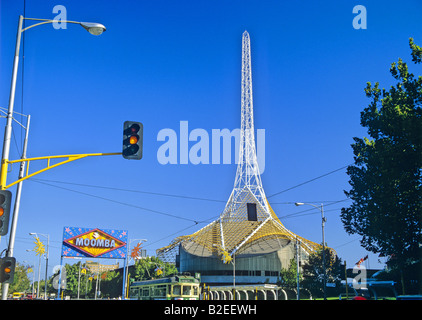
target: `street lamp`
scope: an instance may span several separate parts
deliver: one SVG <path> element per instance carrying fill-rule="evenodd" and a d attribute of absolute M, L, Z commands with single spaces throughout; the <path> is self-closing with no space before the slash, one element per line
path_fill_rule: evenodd
<path fill-rule="evenodd" d="M 47 279 L 48 268 L 49 250 L 49 235 L 47 234 L 41 234 L 40 232 L 40 235 L 46 237 L 47 239 L 47 244 L 46 261 L 45 279 L 45 293 L 44 300 L 47 300 L 47 283 L 48 277 Z M 33 235 L 37 238 L 38 238 L 38 234 L 36 233 L 29 233 L 29 235 Z"/>
<path fill-rule="evenodd" d="M 10 150 L 10 146 L 12 131 L 12 124 L 14 104 L 15 97 L 19 57 L 21 38 L 22 33 L 27 30 L 40 25 L 57 22 L 57 20 L 46 19 L 26 18 L 21 15 L 19 17 L 17 33 L 11 83 L 9 99 L 8 110 L 6 118 L 6 123 L 2 153 L 0 172 L 0 189 L 4 191 L 6 184 L 8 167 L 8 163 Z M 11 257 L 13 256 L 15 237 L 18 217 L 21 186 L 21 182 L 19 182 L 16 194 L 15 203 L 15 207 L 11 227 L 9 245 L 6 256 Z M 60 21 L 80 25 L 93 35 L 100 35 L 106 30 L 105 26 L 99 23 L 68 21 Z M 9 284 L 5 283 L 2 287 L 2 299 L 6 301 Z M 23 29 L 23 20 L 41 21 L 41 22 L 33 24 Z"/>
<path fill-rule="evenodd" d="M 19 17 L 18 29 L 17 34 L 14 61 L 12 75 L 12 79 L 10 92 L 6 126 L 4 139 L 1 170 L 2 172 L 0 184 L 2 188 L 5 186 L 6 175 L 7 165 L 4 160 L 8 160 L 9 156 L 10 145 L 12 126 L 12 116 L 13 112 L 15 95 L 18 66 L 21 37 L 22 33 L 27 30 L 40 25 L 57 22 L 57 20 L 46 19 L 26 18 L 21 15 Z M 81 26 L 93 35 L 100 35 L 106 30 L 105 26 L 99 23 L 83 22 L 72 21 L 64 20 L 63 22 L 82 25 Z M 33 24 L 23 29 L 22 26 L 24 20 L 41 21 L 41 22 Z"/>
<path fill-rule="evenodd" d="M 128 295 L 128 289 L 129 289 L 127 285 L 129 281 L 128 267 L 129 261 L 129 255 L 130 245 L 132 242 L 133 241 L 137 241 L 142 244 L 143 242 L 147 242 L 147 239 L 131 239 L 128 241 L 127 250 L 127 257 L 126 270 L 125 274 L 126 276 L 124 280 L 123 289 L 124 287 L 123 294 L 123 299 L 127 299 L 126 298 Z"/>
<path fill-rule="evenodd" d="M 105 26 L 99 23 L 80 22 L 80 25 L 93 35 L 100 35 L 106 30 Z"/>
<path fill-rule="evenodd" d="M 103 25 L 99 23 L 85 22 L 72 21 L 66 20 L 60 20 L 61 23 L 66 23 L 79 24 L 89 32 L 94 35 L 101 35 L 105 30 L 106 32 L 106 27 Z M 34 24 L 25 28 L 21 30 L 22 32 L 34 27 L 45 24 L 54 23 L 59 21 L 57 20 L 47 19 L 27 18 L 23 17 L 24 20 L 42 21 L 42 22 Z"/>
<path fill-rule="evenodd" d="M 314 207 L 320 210 L 321 211 L 322 227 L 322 237 L 323 257 L 323 288 L 324 300 L 326 300 L 326 272 L 325 253 L 325 233 L 324 229 L 325 227 L 325 223 L 327 220 L 324 215 L 323 206 L 322 202 L 320 206 L 309 203 L 295 202 L 295 206 L 309 205 Z"/>

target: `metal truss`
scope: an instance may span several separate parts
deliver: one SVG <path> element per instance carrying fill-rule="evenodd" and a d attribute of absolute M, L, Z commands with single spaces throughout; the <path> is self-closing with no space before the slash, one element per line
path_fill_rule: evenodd
<path fill-rule="evenodd" d="M 5 190 L 20 182 L 32 177 L 38 174 L 54 168 L 61 165 L 74 161 L 88 157 L 95 156 L 120 155 L 122 153 L 91 153 L 89 154 L 77 154 L 67 155 L 47 156 L 30 158 L 26 158 L 15 160 L 6 160 L 2 163 L 1 167 L 0 182 L 0 189 Z M 13 164 L 16 163 L 25 163 L 26 167 L 25 173 L 23 177 L 7 185 L 6 184 L 7 175 L 8 171 L 8 164 Z M 29 171 L 29 162 L 38 160 L 47 160 L 47 166 L 42 169 L 30 174 Z M 51 165 L 51 160 L 56 159 L 60 159 L 62 158 L 66 158 L 68 159 Z"/>

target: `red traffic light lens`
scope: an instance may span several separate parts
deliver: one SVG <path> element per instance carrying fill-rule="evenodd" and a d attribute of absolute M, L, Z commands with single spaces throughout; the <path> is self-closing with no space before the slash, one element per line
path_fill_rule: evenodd
<path fill-rule="evenodd" d="M 135 132 L 139 131 L 140 127 L 139 125 L 135 123 L 136 124 L 133 124 L 130 128 L 130 129 L 133 133 L 137 133 Z"/>

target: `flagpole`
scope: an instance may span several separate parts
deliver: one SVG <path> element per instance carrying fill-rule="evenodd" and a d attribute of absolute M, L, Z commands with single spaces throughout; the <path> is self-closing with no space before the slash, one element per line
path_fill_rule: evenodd
<path fill-rule="evenodd" d="M 126 298 L 125 291 L 126 293 L 126 280 L 125 282 L 126 277 L 126 273 L 127 259 L 127 255 L 126 255 L 124 260 L 123 275 L 123 279 L 122 283 L 123 281 L 122 296 L 122 300 L 125 300 Z"/>
<path fill-rule="evenodd" d="M 61 255 L 60 265 L 59 272 L 58 287 L 58 291 L 57 300 L 61 300 L 61 295 L 60 297 L 61 289 L 62 274 L 63 262 L 63 255 Z"/>
<path fill-rule="evenodd" d="M 78 282 L 78 289 L 77 300 L 81 299 L 80 298 L 80 286 L 81 270 L 81 266 L 82 262 L 80 261 L 79 269 Z"/>

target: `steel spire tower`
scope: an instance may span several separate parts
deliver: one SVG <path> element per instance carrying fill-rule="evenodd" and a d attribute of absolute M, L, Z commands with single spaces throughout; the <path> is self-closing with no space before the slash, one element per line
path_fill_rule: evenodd
<path fill-rule="evenodd" d="M 253 108 L 252 80 L 251 59 L 251 50 L 249 33 L 245 31 L 242 36 L 242 61 L 241 94 L 241 125 L 240 136 L 239 159 L 235 180 L 234 188 L 227 204 L 221 218 L 232 216 L 232 213 L 239 211 L 246 201 L 251 196 L 256 200 L 261 208 L 258 208 L 259 218 L 267 218 L 270 214 L 269 208 L 262 185 L 258 163 L 255 142 Z"/>
<path fill-rule="evenodd" d="M 249 32 L 245 31 L 242 36 L 241 102 L 241 123 L 239 153 L 239 160 L 235 178 L 234 187 L 222 213 L 219 218 L 191 235 L 177 237 L 170 245 L 157 250 L 157 256 L 168 261 L 176 260 L 175 256 L 183 254 L 185 266 L 180 265 L 182 270 L 190 270 L 191 264 L 199 258 L 203 259 L 219 257 L 225 262 L 229 262 L 234 255 L 240 259 L 254 259 L 252 257 L 278 252 L 284 248 L 291 247 L 292 243 L 300 242 L 300 246 L 306 254 L 314 252 L 320 245 L 299 236 L 285 228 L 272 209 L 268 202 L 263 188 L 259 170 L 255 143 L 252 86 L 251 49 Z M 210 260 L 204 260 L 202 266 L 209 269 Z M 187 257 L 195 257 L 188 263 Z"/>

